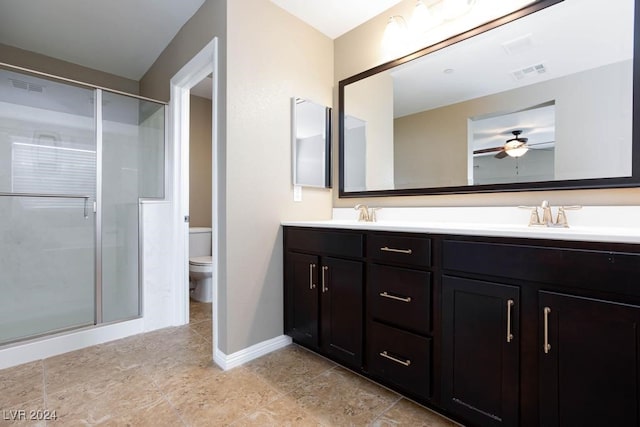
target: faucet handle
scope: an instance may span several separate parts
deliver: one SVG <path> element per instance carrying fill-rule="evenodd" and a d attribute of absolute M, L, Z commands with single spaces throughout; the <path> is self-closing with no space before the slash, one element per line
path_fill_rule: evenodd
<path fill-rule="evenodd" d="M 366 205 L 362 204 L 358 204 L 353 208 L 358 211 L 359 211 L 358 220 L 358 222 L 366 222 L 370 221 L 370 217 L 368 208 Z"/>
<path fill-rule="evenodd" d="M 375 212 L 381 208 L 377 207 L 372 207 L 370 208 L 369 209 L 369 221 L 372 222 L 376 222 L 377 218 L 376 219 L 376 214 Z"/>
<path fill-rule="evenodd" d="M 540 219 L 537 206 L 518 206 L 518 208 L 525 209 L 529 209 L 531 210 L 529 222 L 528 226 L 539 226 L 544 225 L 540 220 Z"/>
<path fill-rule="evenodd" d="M 558 212 L 556 221 L 555 226 L 560 227 L 568 228 L 569 227 L 566 215 L 566 210 L 577 210 L 582 208 L 582 206 L 577 205 L 573 205 L 571 206 L 562 206 L 558 208 Z"/>

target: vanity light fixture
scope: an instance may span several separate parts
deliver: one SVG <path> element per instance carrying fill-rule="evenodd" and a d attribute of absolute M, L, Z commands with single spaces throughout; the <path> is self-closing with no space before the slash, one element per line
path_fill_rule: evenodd
<path fill-rule="evenodd" d="M 382 40 L 382 48 L 384 52 L 392 53 L 400 49 L 406 44 L 408 37 L 408 31 L 405 19 L 399 15 L 395 15 L 390 17 L 384 32 Z"/>
<path fill-rule="evenodd" d="M 383 51 L 392 52 L 408 42 L 409 42 L 409 32 L 412 36 L 416 37 L 442 24 L 446 21 L 454 20 L 469 12 L 475 4 L 477 0 L 442 0 L 427 6 L 423 0 L 417 0 L 414 10 L 407 26 L 405 19 L 399 15 L 390 16 L 382 39 Z"/>
<path fill-rule="evenodd" d="M 409 30 L 416 35 L 418 35 L 439 25 L 443 22 L 442 15 L 435 13 L 421 0 L 417 0 L 414 10 L 409 22 Z"/>
<path fill-rule="evenodd" d="M 455 19 L 465 14 L 470 11 L 475 4 L 475 0 L 442 0 L 442 13 L 445 20 L 450 20 Z"/>

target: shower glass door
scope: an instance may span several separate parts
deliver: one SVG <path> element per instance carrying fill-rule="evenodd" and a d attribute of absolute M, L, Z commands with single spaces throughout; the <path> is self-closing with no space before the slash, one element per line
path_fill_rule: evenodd
<path fill-rule="evenodd" d="M 12 71 L 0 70 L 0 344 L 95 323 L 95 219 L 93 209 L 96 192 L 96 122 L 93 90 Z"/>

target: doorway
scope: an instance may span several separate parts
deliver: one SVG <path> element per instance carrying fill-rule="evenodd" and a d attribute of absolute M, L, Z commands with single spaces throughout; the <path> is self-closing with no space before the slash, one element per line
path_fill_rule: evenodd
<path fill-rule="evenodd" d="M 197 327 L 197 331 L 202 331 L 211 339 L 212 291 L 211 287 L 212 267 L 212 246 L 211 242 L 212 224 L 212 90 L 213 76 L 210 74 L 190 89 L 189 122 L 190 126 L 189 133 L 189 244 L 188 250 L 189 288 L 189 323 Z M 209 323 L 203 326 L 202 322 Z"/>
<path fill-rule="evenodd" d="M 217 38 L 215 38 L 195 56 L 172 78 L 170 83 L 171 97 L 170 103 L 172 134 L 173 174 L 172 193 L 174 202 L 175 258 L 176 262 L 175 315 L 175 324 L 188 324 L 190 315 L 189 280 L 189 199 L 190 181 L 189 177 L 190 165 L 190 98 L 192 89 L 210 76 L 211 84 L 211 163 L 212 167 L 211 182 L 211 216 L 212 292 L 213 346 L 214 354 L 217 347 L 216 315 L 219 311 L 217 307 L 218 267 L 218 236 L 220 232 L 217 219 L 218 196 L 217 185 L 218 180 L 217 155 L 218 144 L 217 131 L 217 75 Z"/>

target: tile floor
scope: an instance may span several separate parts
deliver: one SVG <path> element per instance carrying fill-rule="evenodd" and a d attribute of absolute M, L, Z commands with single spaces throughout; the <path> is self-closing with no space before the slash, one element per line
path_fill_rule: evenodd
<path fill-rule="evenodd" d="M 211 362 L 211 304 L 191 303 L 191 324 L 185 326 L 160 330 L 72 352 L 0 371 L 0 426 L 6 426 L 155 426 L 412 426 L 453 427 L 451 422 L 296 345 L 292 345 L 257 359 L 243 366 L 224 372 Z M 31 411 L 55 411 L 57 421 L 13 421 L 23 409 L 28 418 Z"/>

